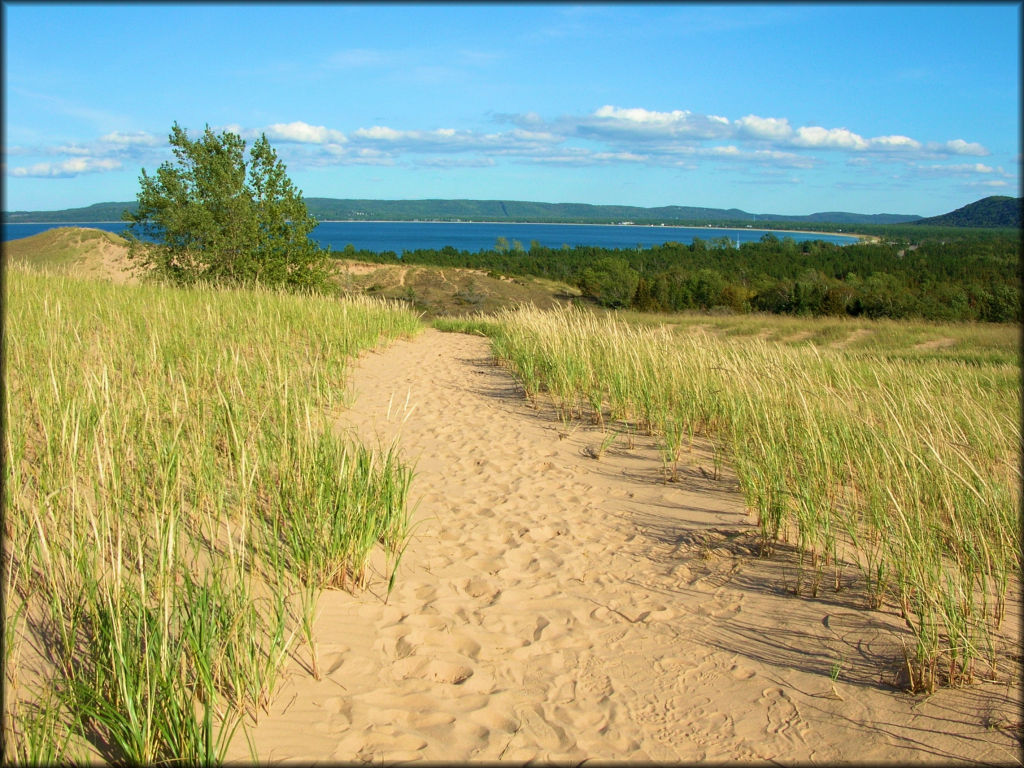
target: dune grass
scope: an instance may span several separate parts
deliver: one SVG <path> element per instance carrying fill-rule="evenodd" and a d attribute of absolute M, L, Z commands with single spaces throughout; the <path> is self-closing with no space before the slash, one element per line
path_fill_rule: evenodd
<path fill-rule="evenodd" d="M 127 248 L 127 242 L 119 235 L 102 230 L 72 226 L 60 226 L 29 237 L 8 241 L 3 244 L 3 259 L 9 263 L 29 265 L 36 268 L 44 268 L 51 272 L 71 269 L 78 265 L 91 261 L 102 248 L 112 246 L 122 248 Z"/>
<path fill-rule="evenodd" d="M 898 610 L 913 637 L 906 659 L 911 689 L 927 691 L 995 674 L 1000 658 L 995 645 L 1011 589 L 1018 588 L 1021 563 L 1019 329 L 1004 327 L 913 325 L 904 337 L 895 323 L 834 328 L 791 319 L 758 327 L 747 318 L 678 318 L 674 327 L 573 310 L 546 312 L 524 309 L 505 312 L 486 322 L 471 318 L 447 321 L 437 327 L 489 334 L 495 356 L 516 374 L 529 398 L 547 397 L 566 419 L 586 417 L 597 423 L 624 421 L 659 437 L 667 481 L 675 480 L 678 462 L 700 437 L 711 442 L 717 464 L 731 462 L 760 531 L 762 552 L 769 556 L 782 540 L 795 545 L 799 565 L 795 591 L 815 597 L 825 586 L 829 570 L 844 564 L 858 569 L 865 608 Z M 815 336 L 833 342 L 851 339 L 846 347 L 822 347 L 807 340 Z M 942 346 L 920 345 L 935 338 L 945 340 Z"/>
<path fill-rule="evenodd" d="M 5 758 L 24 762 L 87 759 L 140 763 L 175 761 L 220 763 L 232 738 L 269 707 L 286 661 L 306 643 L 313 671 L 317 670 L 308 614 L 322 588 L 364 582 L 366 557 L 375 545 L 400 550 L 407 525 L 406 499 L 410 473 L 393 452 L 383 455 L 334 435 L 327 413 L 344 402 L 346 365 L 359 351 L 417 331 L 420 323 L 409 310 L 376 302 L 299 296 L 252 290 L 177 289 L 156 285 L 119 286 L 12 267 L 7 273 L 4 403 L 5 412 L 4 561 Z"/>

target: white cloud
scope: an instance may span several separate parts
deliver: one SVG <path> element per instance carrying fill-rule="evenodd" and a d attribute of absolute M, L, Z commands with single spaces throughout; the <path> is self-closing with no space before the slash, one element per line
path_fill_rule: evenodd
<path fill-rule="evenodd" d="M 984 156 L 989 154 L 988 150 L 979 143 L 968 142 L 962 139 L 956 139 L 937 145 L 930 145 L 938 151 L 950 154 Z"/>
<path fill-rule="evenodd" d="M 324 144 L 328 143 L 341 144 L 347 141 L 345 135 L 340 131 L 329 129 L 323 126 L 314 126 L 301 121 L 297 121 L 285 124 L 281 123 L 272 124 L 266 128 L 267 138 L 287 142 L 318 144 Z"/>
<path fill-rule="evenodd" d="M 818 161 L 813 158 L 790 152 L 775 150 L 757 150 L 747 155 L 753 159 L 763 161 L 764 164 L 793 168 L 800 168 L 804 169 L 811 168 L 817 165 Z"/>
<path fill-rule="evenodd" d="M 360 128 L 350 133 L 350 144 L 354 146 L 369 146 L 386 151 L 394 156 L 401 152 L 413 154 L 420 153 L 434 153 L 477 152 L 483 156 L 500 155 L 529 155 L 548 153 L 550 148 L 563 142 L 564 138 L 550 132 L 529 131 L 518 128 L 508 132 L 490 133 L 444 128 L 429 131 L 399 130 L 380 125 L 369 128 Z"/>
<path fill-rule="evenodd" d="M 94 148 L 72 143 L 55 147 L 46 151 L 46 154 L 53 155 L 90 156 L 96 153 Z"/>
<path fill-rule="evenodd" d="M 116 170 L 123 166 L 119 160 L 98 158 L 74 158 L 60 163 L 38 163 L 28 167 L 16 167 L 10 170 L 10 175 L 17 177 L 50 178 L 66 178 L 88 173 Z"/>
<path fill-rule="evenodd" d="M 505 135 L 509 136 L 517 140 L 528 142 L 555 143 L 563 141 L 563 137 L 548 131 L 530 131 L 517 128 Z"/>
<path fill-rule="evenodd" d="M 651 158 L 647 155 L 641 155 L 630 152 L 599 152 L 592 155 L 595 160 L 640 163 L 649 162 Z"/>
<path fill-rule="evenodd" d="M 794 134 L 787 118 L 762 118 L 751 114 L 735 121 L 740 136 L 746 136 L 756 140 L 786 141 Z"/>
<path fill-rule="evenodd" d="M 353 138 L 390 141 L 395 141 L 405 137 L 413 136 L 417 132 L 407 132 L 399 131 L 383 126 L 374 126 L 368 129 L 360 128 L 352 133 Z"/>
<path fill-rule="evenodd" d="M 881 164 L 901 163 L 908 175 L 1012 178 L 1001 169 L 978 163 L 921 165 L 922 160 L 938 161 L 988 153 L 982 145 L 961 139 L 923 144 L 920 140 L 896 133 L 867 138 L 846 127 L 794 126 L 787 117 L 748 115 L 735 119 L 679 109 L 666 111 L 606 104 L 585 115 L 565 115 L 548 120 L 533 112 L 519 114 L 491 113 L 486 116 L 509 129 L 490 132 L 451 126 L 426 130 L 413 125 L 403 129 L 379 124 L 345 131 L 301 121 L 274 123 L 262 129 L 229 124 L 222 128 L 249 140 L 264 132 L 271 141 L 285 144 L 282 151 L 291 168 L 409 163 L 435 168 L 492 166 L 500 156 L 510 161 L 577 166 L 623 164 L 691 168 L 696 163 L 712 161 L 754 169 L 761 174 L 819 167 L 829 154 L 865 171 L 878 172 Z M 6 154 L 24 156 L 25 166 L 6 170 L 12 176 L 59 177 L 162 162 L 169 154 L 164 141 L 147 132 L 113 130 L 90 142 L 73 142 L 45 147 L 13 146 Z M 350 51 L 350 64 L 360 57 Z M 29 163 L 50 158 L 55 162 Z"/>
<path fill-rule="evenodd" d="M 870 145 L 872 149 L 895 150 L 908 150 L 915 151 L 921 148 L 921 143 L 911 138 L 900 135 L 890 135 L 877 137 L 870 139 Z"/>
<path fill-rule="evenodd" d="M 731 131 L 729 119 L 720 116 L 696 114 L 686 110 L 674 110 L 670 112 L 660 112 L 637 108 L 622 108 L 606 105 L 597 109 L 591 117 L 577 120 L 577 130 L 586 134 L 601 135 L 614 135 L 639 139 L 652 138 L 678 138 L 709 139 L 727 136 Z"/>
<path fill-rule="evenodd" d="M 260 131 L 256 129 L 252 128 L 247 129 L 236 123 L 230 123 L 220 126 L 215 126 L 213 130 L 217 131 L 233 133 L 244 139 L 254 139 L 259 137 Z"/>
<path fill-rule="evenodd" d="M 843 149 L 857 151 L 873 150 L 892 151 L 915 151 L 921 149 L 921 143 L 909 137 L 901 135 L 888 135 L 867 139 L 845 128 L 828 129 L 818 126 L 801 126 L 794 130 L 787 118 L 764 118 L 754 115 L 748 115 L 733 122 L 737 137 L 757 141 L 774 143 L 780 146 L 789 146 L 826 149 Z"/>
<path fill-rule="evenodd" d="M 997 174 L 1006 178 L 1007 174 L 1001 168 L 997 169 L 991 166 L 980 163 L 966 163 L 962 164 L 948 164 L 914 165 L 913 169 L 918 175 L 935 176 L 967 176 Z"/>
<path fill-rule="evenodd" d="M 162 141 L 148 132 L 140 131 L 127 134 L 116 131 L 112 132 L 100 137 L 99 141 L 109 144 L 120 146 L 156 146 Z"/>
<path fill-rule="evenodd" d="M 870 144 L 862 137 L 844 128 L 828 129 L 818 126 L 802 126 L 796 129 L 796 136 L 792 139 L 792 143 L 797 146 L 812 148 L 833 148 L 859 150 L 867 149 Z"/>
<path fill-rule="evenodd" d="M 974 187 L 997 188 L 1005 188 L 1011 185 L 1007 181 L 1001 180 L 987 180 L 983 181 L 968 182 L 965 186 Z"/>
<path fill-rule="evenodd" d="M 441 168 L 474 167 L 490 167 L 496 164 L 493 159 L 486 157 L 426 157 L 417 159 L 416 164 L 421 166 Z"/>

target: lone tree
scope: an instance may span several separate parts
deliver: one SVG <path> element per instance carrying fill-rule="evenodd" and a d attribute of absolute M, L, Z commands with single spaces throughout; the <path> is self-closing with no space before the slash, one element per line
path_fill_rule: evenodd
<path fill-rule="evenodd" d="M 246 163 L 244 139 L 231 132 L 214 133 L 207 124 L 203 135 L 193 142 L 176 122 L 168 139 L 177 160 L 163 163 L 152 177 L 142 170 L 137 213 L 125 212 L 124 219 L 131 222 L 128 232 L 131 257 L 154 273 L 181 285 L 203 281 L 233 283 L 259 283 L 298 289 L 325 288 L 329 269 L 328 254 L 307 238 L 317 222 L 308 212 L 299 190 L 295 188 L 264 134 L 253 143 Z"/>

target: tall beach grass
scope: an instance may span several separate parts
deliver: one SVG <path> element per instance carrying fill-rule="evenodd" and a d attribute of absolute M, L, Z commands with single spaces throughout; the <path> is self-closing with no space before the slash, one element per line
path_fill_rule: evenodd
<path fill-rule="evenodd" d="M 699 437 L 710 442 L 717 463 L 730 462 L 760 531 L 762 552 L 769 556 L 782 541 L 794 545 L 798 564 L 795 592 L 816 596 L 842 564 L 859 572 L 864 608 L 898 610 L 913 638 L 905 656 L 910 688 L 927 691 L 994 674 L 1000 658 L 995 645 L 1012 589 L 1019 590 L 1022 546 L 1020 516 L 1021 387 L 1016 333 L 980 328 L 988 344 L 982 355 L 970 355 L 970 328 L 911 328 L 911 344 L 888 322 L 842 348 L 768 341 L 767 336 L 807 338 L 815 331 L 805 320 L 755 333 L 752 328 L 714 328 L 628 322 L 575 309 L 543 312 L 522 309 L 502 313 L 489 322 L 447 321 L 449 330 L 473 329 L 491 336 L 494 355 L 517 375 L 528 398 L 548 398 L 564 419 L 589 418 L 594 422 L 621 421 L 656 436 L 662 448 L 666 481 L 676 480 L 678 463 Z M 942 348 L 918 342 L 924 333 L 949 339 Z"/>
<path fill-rule="evenodd" d="M 418 331 L 418 318 L 401 306 L 252 290 L 179 289 L 156 285 L 122 286 L 12 268 L 7 273 L 4 394 L 5 441 L 3 586 L 4 590 L 5 758 L 27 762 L 84 759 L 139 763 L 223 761 L 230 740 L 268 708 L 288 659 L 304 652 L 318 675 L 309 614 L 321 589 L 364 582 L 366 557 L 374 546 L 399 549 L 406 531 L 409 470 L 393 452 L 382 454 L 333 434 L 328 413 L 344 403 L 346 367 L 360 351 Z"/>

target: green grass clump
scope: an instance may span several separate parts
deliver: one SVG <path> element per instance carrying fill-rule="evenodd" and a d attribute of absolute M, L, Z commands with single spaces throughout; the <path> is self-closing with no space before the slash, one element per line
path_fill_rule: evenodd
<path fill-rule="evenodd" d="M 409 471 L 392 452 L 382 455 L 333 434 L 328 413 L 344 402 L 346 367 L 360 351 L 418 331 L 419 321 L 410 311 L 390 304 L 246 290 L 178 289 L 149 284 L 128 287 L 14 268 L 7 275 L 4 402 L 6 418 L 3 576 L 5 592 L 5 758 L 31 762 L 96 757 L 115 762 L 221 762 L 236 731 L 267 710 L 285 662 L 297 652 L 296 638 L 304 638 L 316 658 L 308 618 L 309 601 L 347 572 L 360 582 L 369 550 L 380 544 L 390 553 L 401 549 L 406 532 Z M 322 556 L 327 551 L 329 567 L 298 566 Z"/>

